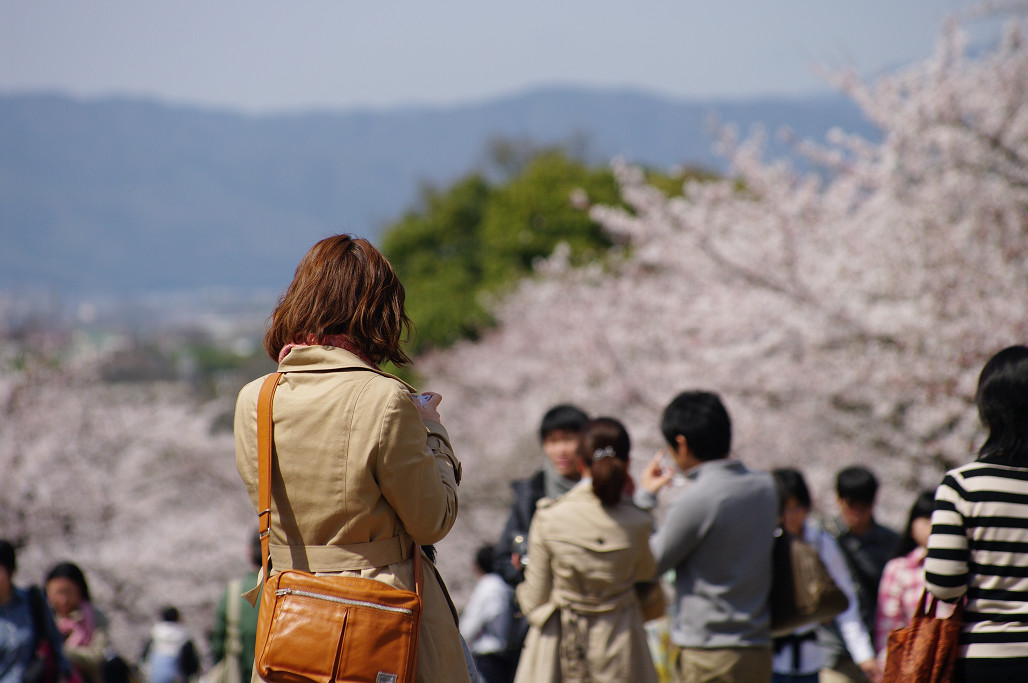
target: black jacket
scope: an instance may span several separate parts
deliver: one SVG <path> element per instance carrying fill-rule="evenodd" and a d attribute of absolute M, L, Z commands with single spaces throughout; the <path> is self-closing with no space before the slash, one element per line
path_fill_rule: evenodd
<path fill-rule="evenodd" d="M 541 469 L 531 477 L 512 482 L 513 497 L 508 518 L 494 551 L 494 571 L 504 577 L 510 585 L 515 586 L 525 579 L 523 571 L 516 569 L 511 562 L 511 556 L 515 553 L 523 555 L 527 552 L 527 541 L 529 528 L 538 500 L 544 496 L 544 473 Z"/>

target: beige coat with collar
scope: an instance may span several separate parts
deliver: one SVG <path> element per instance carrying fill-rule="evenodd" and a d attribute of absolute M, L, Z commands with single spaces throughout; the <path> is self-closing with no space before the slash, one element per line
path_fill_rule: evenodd
<path fill-rule="evenodd" d="M 421 546 L 438 542 L 448 533 L 457 515 L 460 463 L 454 456 L 444 427 L 435 421 L 423 422 L 405 383 L 368 365 L 349 352 L 334 347 L 312 346 L 291 349 L 278 368 L 285 373 L 275 394 L 273 410 L 275 458 L 272 477 L 271 572 L 290 569 L 361 576 L 413 591 L 411 540 Z M 442 579 L 426 557 L 417 678 L 418 682 L 470 681 L 452 607 Z M 235 413 L 236 465 L 257 510 L 257 400 L 262 377 L 240 390 Z"/>
<path fill-rule="evenodd" d="M 516 596 L 531 625 L 517 670 L 515 683 L 570 683 L 575 681 L 653 683 L 658 681 L 646 640 L 641 609 L 634 588 L 635 583 L 653 579 L 657 568 L 647 543 L 652 529 L 652 516 L 624 500 L 613 507 L 604 507 L 593 493 L 590 480 L 584 480 L 555 501 L 541 499 L 531 523 L 525 581 L 517 587 Z"/>

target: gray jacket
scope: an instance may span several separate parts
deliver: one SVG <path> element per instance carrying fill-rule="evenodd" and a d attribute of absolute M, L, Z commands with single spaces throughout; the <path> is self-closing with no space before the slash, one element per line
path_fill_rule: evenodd
<path fill-rule="evenodd" d="M 773 479 L 768 473 L 750 471 L 738 461 L 725 459 L 705 462 L 685 473 L 690 482 L 671 504 L 663 523 L 649 542 L 660 573 L 674 568 L 677 611 L 671 630 L 672 641 L 682 647 L 709 648 L 762 646 L 770 643 L 770 614 L 768 601 L 771 584 L 771 553 L 778 516 L 778 497 Z"/>

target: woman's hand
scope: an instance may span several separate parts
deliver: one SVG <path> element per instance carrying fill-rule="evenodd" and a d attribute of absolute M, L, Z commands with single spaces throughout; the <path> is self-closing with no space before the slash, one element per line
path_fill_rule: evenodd
<path fill-rule="evenodd" d="M 655 494 L 662 488 L 670 483 L 672 479 L 673 473 L 672 468 L 662 465 L 663 457 L 663 451 L 658 451 L 644 469 L 641 475 L 639 484 L 643 488 L 651 493 Z"/>
<path fill-rule="evenodd" d="M 440 394 L 432 392 L 424 392 L 414 396 L 414 400 L 423 421 L 428 420 L 439 422 L 441 421 L 437 408 L 442 399 Z M 426 402 L 422 403 L 417 396 L 428 397 Z"/>
<path fill-rule="evenodd" d="M 879 662 L 874 658 L 862 662 L 858 665 L 859 667 L 872 683 L 881 683 L 883 675 Z"/>

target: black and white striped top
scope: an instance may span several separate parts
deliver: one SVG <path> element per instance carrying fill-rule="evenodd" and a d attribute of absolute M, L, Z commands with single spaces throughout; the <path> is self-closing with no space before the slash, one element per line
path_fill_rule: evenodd
<path fill-rule="evenodd" d="M 927 587 L 940 599 L 953 601 L 966 593 L 968 600 L 964 611 L 960 656 L 968 658 L 1028 658 L 1028 469 L 977 462 L 949 471 L 937 491 L 925 567 Z"/>

